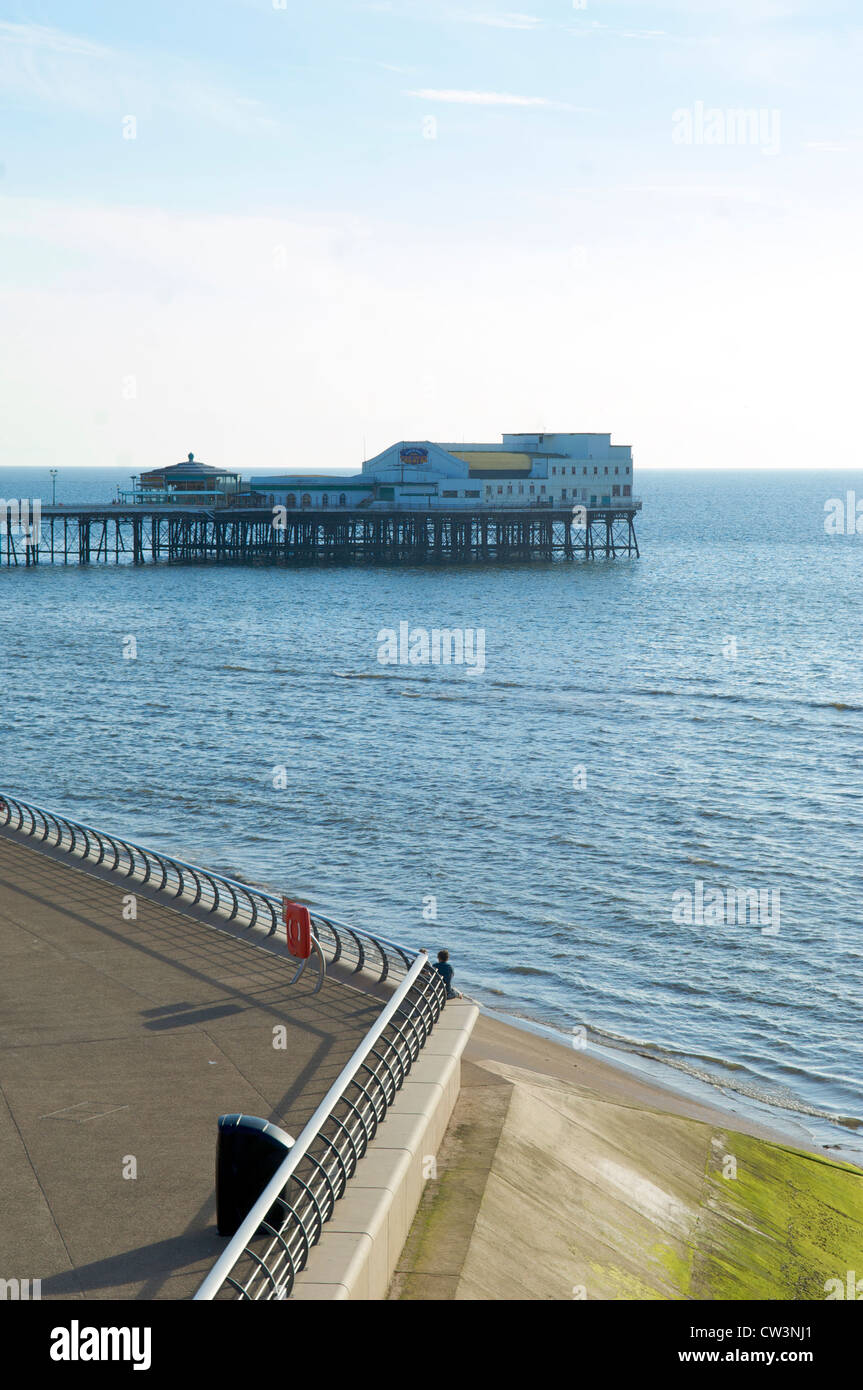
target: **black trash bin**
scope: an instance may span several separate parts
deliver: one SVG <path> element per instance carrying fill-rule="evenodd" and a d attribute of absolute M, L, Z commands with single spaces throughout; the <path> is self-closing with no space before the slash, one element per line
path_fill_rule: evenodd
<path fill-rule="evenodd" d="M 218 1128 L 216 1172 L 217 1228 L 220 1236 L 230 1236 L 234 1234 L 265 1187 L 288 1154 L 295 1141 L 290 1135 L 275 1125 L 260 1118 L 241 1114 L 219 1116 Z M 268 1223 L 279 1228 L 284 1210 L 275 1203 L 266 1216 Z"/>

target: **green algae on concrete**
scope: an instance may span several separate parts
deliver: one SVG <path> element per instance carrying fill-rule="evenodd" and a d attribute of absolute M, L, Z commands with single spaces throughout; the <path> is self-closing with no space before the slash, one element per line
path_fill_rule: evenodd
<path fill-rule="evenodd" d="M 863 1269 L 863 1172 L 847 1164 L 776 1143 L 764 1142 L 742 1133 L 721 1134 L 723 1152 L 735 1159 L 736 1177 L 724 1178 L 719 1164 L 710 1164 L 704 1199 L 705 1223 L 692 1264 L 692 1298 L 807 1300 L 826 1299 L 829 1279 L 846 1279 L 847 1270 Z"/>
<path fill-rule="evenodd" d="M 449 1127 L 437 1157 L 437 1176 L 428 1180 L 391 1285 L 389 1299 L 447 1301 L 454 1298 L 513 1087 L 498 1077 L 462 1060 L 462 1087 Z"/>

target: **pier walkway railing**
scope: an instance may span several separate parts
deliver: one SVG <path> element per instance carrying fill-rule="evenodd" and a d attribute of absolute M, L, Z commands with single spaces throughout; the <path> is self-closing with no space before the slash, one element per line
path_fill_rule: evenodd
<path fill-rule="evenodd" d="M 253 885 L 244 883 L 83 823 L 0 790 L 0 827 L 23 833 L 40 842 L 132 882 L 151 887 L 248 930 L 261 926 L 271 938 L 282 923 L 283 898 Z M 330 965 L 341 961 L 356 973 L 364 969 L 376 973 L 379 981 L 402 979 L 415 960 L 416 952 L 389 939 L 310 909 L 313 931 Z"/>

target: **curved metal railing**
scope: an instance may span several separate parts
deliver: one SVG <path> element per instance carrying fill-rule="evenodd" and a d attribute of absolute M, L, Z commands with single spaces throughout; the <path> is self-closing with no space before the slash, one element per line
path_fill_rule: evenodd
<path fill-rule="evenodd" d="M 195 1300 L 236 1299 L 259 1301 L 287 1299 L 335 1206 L 446 1004 L 446 989 L 438 972 L 430 968 L 424 951 L 413 962 L 404 979 L 315 1112 L 196 1293 Z M 273 1206 L 281 1213 L 275 1225 L 271 1219 Z"/>
<path fill-rule="evenodd" d="M 379 1016 L 315 1112 L 195 1296 L 199 1300 L 238 1298 L 256 1301 L 287 1298 L 333 1210 L 446 1005 L 446 986 L 424 953 L 311 910 L 313 928 L 330 961 L 351 961 L 355 972 L 370 967 L 382 982 L 391 974 L 403 976 Z M 281 921 L 281 897 L 85 824 L 63 814 L 0 791 L 0 829 L 9 828 L 125 878 L 190 903 L 249 929 L 261 924 L 271 937 Z M 276 1226 L 269 1220 L 273 1206 L 282 1213 Z"/>
<path fill-rule="evenodd" d="M 282 922 L 282 898 L 265 890 L 228 877 L 74 820 L 63 814 L 0 792 L 0 828 L 9 828 L 139 884 L 152 886 L 158 891 L 235 923 L 247 931 L 259 925 L 272 937 Z M 403 977 L 415 958 L 416 952 L 377 933 L 372 933 L 310 908 L 313 929 L 330 965 L 340 961 L 352 967 L 355 973 L 365 969 L 378 973 L 378 982 Z"/>

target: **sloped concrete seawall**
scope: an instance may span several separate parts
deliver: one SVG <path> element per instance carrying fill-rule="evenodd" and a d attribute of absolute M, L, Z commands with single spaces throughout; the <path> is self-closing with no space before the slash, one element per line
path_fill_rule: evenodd
<path fill-rule="evenodd" d="M 863 1275 L 863 1171 L 827 1156 L 735 1129 L 718 1110 L 711 1119 L 698 1119 L 657 1106 L 628 1095 L 608 1095 L 565 1079 L 488 1057 L 481 1062 L 466 1062 L 466 1084 L 440 1155 L 440 1180 L 428 1187 L 389 1292 L 392 1298 L 476 1300 L 819 1300 L 846 1297 L 852 1270 Z"/>
<path fill-rule="evenodd" d="M 357 1169 L 310 1256 L 305 1270 L 298 1277 L 291 1297 L 296 1300 L 381 1300 L 385 1297 L 426 1183 L 436 1170 L 436 1157 L 459 1094 L 461 1058 L 480 1012 L 474 1003 L 450 1001 Z"/>

